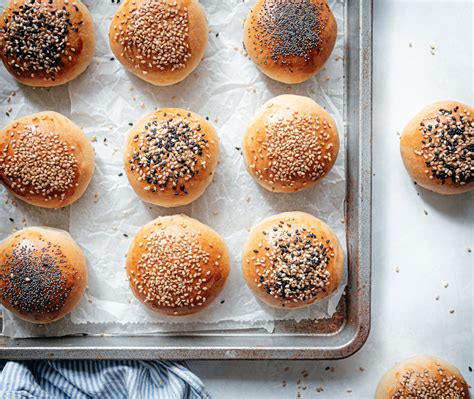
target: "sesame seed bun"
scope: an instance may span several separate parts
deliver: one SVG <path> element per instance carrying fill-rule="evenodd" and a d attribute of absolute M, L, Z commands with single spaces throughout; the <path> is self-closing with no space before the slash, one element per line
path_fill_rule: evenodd
<path fill-rule="evenodd" d="M 116 57 L 127 70 L 141 79 L 158 86 L 165 86 L 174 84 L 183 80 L 195 70 L 203 58 L 208 40 L 208 26 L 205 11 L 198 0 L 125 0 L 114 16 L 109 29 L 109 40 L 111 48 Z"/>
<path fill-rule="evenodd" d="M 452 365 L 440 359 L 430 356 L 417 356 L 401 362 L 400 362 L 386 373 L 379 382 L 374 399 L 446 398 L 469 399 L 470 397 L 468 386 L 458 369 Z"/>
<path fill-rule="evenodd" d="M 243 154 L 248 171 L 262 187 L 274 192 L 294 192 L 314 186 L 322 180 L 331 170 L 337 158 L 339 150 L 339 137 L 336 125 L 331 116 L 311 98 L 294 95 L 281 95 L 265 103 L 245 132 L 243 140 Z"/>
<path fill-rule="evenodd" d="M 60 319 L 72 311 L 81 299 L 86 288 L 88 279 L 86 261 L 80 248 L 66 231 L 44 227 L 31 227 L 19 231 L 8 237 L 0 246 L 0 301 L 3 306 L 20 318 L 33 323 L 44 324 Z"/>
<path fill-rule="evenodd" d="M 28 86 L 43 87 L 59 86 L 72 80 L 84 72 L 92 60 L 95 48 L 95 37 L 93 21 L 87 7 L 79 0 L 34 0 L 10 0 L 0 19 L 0 55 L 7 70 L 20 82 Z"/>
<path fill-rule="evenodd" d="M 174 207 L 181 206 L 191 203 L 202 195 L 213 178 L 219 155 L 219 139 L 212 125 L 199 115 L 187 110 L 176 108 L 163 108 L 149 114 L 136 123 L 129 133 L 126 139 L 124 155 L 124 165 L 130 184 L 139 197 L 146 202 L 165 207 Z"/>
<path fill-rule="evenodd" d="M 242 270 L 245 281 L 256 297 L 268 305 L 277 308 L 301 308 L 323 300 L 332 294 L 338 287 L 342 280 L 344 272 L 344 252 L 337 237 L 330 227 L 310 214 L 299 212 L 286 212 L 266 218 L 252 228 L 243 253 Z"/>
<path fill-rule="evenodd" d="M 337 26 L 335 18 L 330 8 L 325 0 L 258 0 L 251 10 L 244 24 L 244 45 L 251 59 L 263 73 L 275 80 L 289 84 L 300 83 L 309 79 L 320 71 L 332 52 L 335 45 L 337 34 Z"/>
<path fill-rule="evenodd" d="M 426 107 L 415 116 L 404 129 L 400 141 L 400 150 L 404 164 L 412 180 L 421 186 L 431 191 L 441 194 L 457 194 L 469 191 L 474 188 L 474 176 L 472 150 L 474 143 L 474 131 L 473 108 L 467 105 L 450 100 L 436 102 Z"/>
<path fill-rule="evenodd" d="M 84 132 L 70 120 L 62 115 L 51 111 L 47 111 L 23 117 L 11 123 L 0 132 L 0 182 L 16 197 L 32 205 L 47 208 L 60 208 L 70 205 L 81 197 L 88 187 L 94 171 L 95 156 L 93 147 Z"/>
<path fill-rule="evenodd" d="M 132 291 L 140 302 L 153 311 L 163 315 L 178 316 L 190 315 L 201 311 L 209 305 L 216 299 L 223 289 L 230 271 L 230 258 L 225 242 L 214 230 L 196 220 L 184 215 L 175 215 L 158 218 L 143 227 L 135 236 L 127 257 L 126 265 Z"/>

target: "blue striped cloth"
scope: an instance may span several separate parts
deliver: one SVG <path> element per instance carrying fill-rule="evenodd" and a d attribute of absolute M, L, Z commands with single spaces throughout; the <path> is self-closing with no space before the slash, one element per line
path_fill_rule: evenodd
<path fill-rule="evenodd" d="M 119 399 L 123 398 L 144 399 L 208 399 L 209 395 L 205 391 L 202 381 L 185 367 L 183 363 L 167 361 L 160 362 L 150 361 L 102 361 L 72 360 L 65 361 L 0 362 L 0 398 L 5 399 L 30 398 L 41 399 L 45 398 L 52 399 L 72 398 L 76 399 Z"/>

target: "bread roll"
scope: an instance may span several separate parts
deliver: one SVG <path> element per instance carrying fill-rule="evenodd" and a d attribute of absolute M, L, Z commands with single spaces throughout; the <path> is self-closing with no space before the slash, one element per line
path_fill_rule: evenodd
<path fill-rule="evenodd" d="M 252 228 L 243 252 L 242 270 L 245 281 L 254 294 L 265 303 L 276 308 L 301 308 L 320 301 L 331 295 L 338 287 L 343 277 L 344 271 L 344 253 L 339 241 L 332 229 L 323 222 L 309 214 L 301 212 L 286 212 L 265 219 Z"/>
<path fill-rule="evenodd" d="M 142 228 L 136 235 L 130 248 L 126 262 L 130 285 L 135 296 L 148 308 L 163 315 L 180 316 L 196 313 L 208 306 L 221 292 L 226 282 L 230 269 L 230 258 L 226 245 L 220 236 L 212 229 L 196 220 L 184 215 L 176 215 L 157 218 Z"/>
<path fill-rule="evenodd" d="M 8 71 L 20 82 L 28 86 L 47 87 L 62 85 L 72 80 L 85 71 L 92 59 L 95 47 L 94 25 L 90 13 L 80 0 L 10 0 L 0 19 L 0 53 L 3 62 Z"/>
<path fill-rule="evenodd" d="M 474 141 L 473 107 L 455 101 L 447 100 L 433 103 L 426 107 L 409 122 L 402 134 L 400 142 L 401 155 L 405 166 L 411 178 L 418 184 L 427 189 L 440 194 L 457 194 L 469 191 L 474 188 L 474 159 L 473 155 Z"/>
<path fill-rule="evenodd" d="M 165 86 L 177 83 L 183 80 L 195 70 L 203 57 L 208 41 L 208 26 L 205 12 L 198 0 L 125 0 L 116 13 L 110 26 L 109 35 L 110 46 L 116 57 L 128 71 L 134 74 L 141 79 L 158 86 Z"/>
<path fill-rule="evenodd" d="M 243 154 L 248 170 L 258 183 L 268 190 L 275 192 L 294 192 L 314 186 L 329 173 L 335 163 L 339 150 L 339 136 L 335 122 L 326 111 L 310 98 L 293 95 L 282 95 L 272 99 L 265 104 L 245 132 L 243 142 Z"/>
<path fill-rule="evenodd" d="M 27 321 L 40 324 L 48 323 L 59 319 L 71 312 L 81 299 L 87 285 L 87 270 L 85 258 L 81 250 L 69 234 L 62 230 L 44 227 L 31 227 L 19 231 L 8 237 L 0 246 L 0 296 L 1 304 L 7 309 L 19 317 Z"/>
<path fill-rule="evenodd" d="M 416 399 L 423 398 L 436 399 L 440 398 L 459 399 L 469 399 L 470 397 L 468 386 L 458 369 L 443 360 L 430 356 L 417 356 L 401 362 L 387 372 L 382 378 L 378 385 L 374 399 Z"/>
<path fill-rule="evenodd" d="M 129 182 L 139 197 L 147 202 L 165 207 L 175 207 L 188 204 L 200 197 L 212 180 L 219 155 L 219 139 L 212 125 L 200 116 L 190 111 L 176 108 L 164 108 L 147 115 L 134 125 L 126 139 L 124 155 L 124 165 Z"/>
<path fill-rule="evenodd" d="M 0 132 L 0 180 L 12 194 L 29 204 L 46 208 L 59 208 L 67 206 L 79 199 L 86 190 L 94 171 L 94 163 L 95 157 L 93 147 L 83 131 L 67 118 L 55 112 L 49 111 L 26 116 L 13 122 Z"/>
<path fill-rule="evenodd" d="M 337 34 L 337 26 L 335 18 L 330 8 L 325 0 L 258 0 L 245 21 L 244 30 L 244 45 L 251 59 L 264 74 L 277 81 L 290 84 L 300 83 L 307 80 L 316 74 L 323 66 L 329 57 L 335 45 Z"/>

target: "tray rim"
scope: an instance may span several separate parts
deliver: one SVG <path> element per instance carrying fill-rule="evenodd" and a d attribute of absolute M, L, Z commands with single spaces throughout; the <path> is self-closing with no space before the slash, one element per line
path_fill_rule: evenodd
<path fill-rule="evenodd" d="M 195 337 L 204 333 L 181 333 L 169 336 L 170 342 L 188 338 L 188 346 L 164 345 L 159 347 L 148 343 L 158 339 L 158 336 L 141 336 L 129 337 L 125 336 L 105 337 L 94 336 L 78 337 L 11 339 L 0 335 L 0 359 L 113 359 L 174 359 L 178 360 L 235 359 L 259 360 L 266 359 L 339 359 L 348 357 L 360 350 L 367 340 L 370 330 L 371 223 L 372 127 L 372 16 L 373 0 L 345 0 L 345 57 L 350 57 L 348 46 L 348 11 L 357 12 L 359 20 L 358 39 L 358 82 L 359 107 L 358 111 L 359 149 L 359 158 L 365 160 L 362 166 L 359 161 L 357 196 L 360 195 L 356 212 L 359 241 L 357 251 L 358 255 L 357 292 L 357 313 L 353 322 L 356 328 L 345 320 L 339 330 L 331 334 L 320 334 L 318 339 L 322 340 L 344 335 L 342 344 L 330 346 L 255 345 L 255 339 L 252 334 L 247 334 L 254 346 L 224 345 L 206 347 L 195 341 Z M 147 345 L 116 345 L 116 342 L 133 341 L 134 338 L 147 341 Z M 242 339 L 242 334 L 226 333 L 221 340 L 226 341 L 236 335 Z M 285 336 L 267 334 L 265 339 L 275 341 Z M 113 345 L 102 345 L 108 341 L 116 341 Z M 345 71 L 347 75 L 350 62 L 346 62 Z M 366 225 L 362 229 L 362 220 Z M 82 341 L 80 346 L 76 340 Z M 346 114 L 344 120 L 349 120 Z M 159 336 L 162 342 L 164 336 Z"/>

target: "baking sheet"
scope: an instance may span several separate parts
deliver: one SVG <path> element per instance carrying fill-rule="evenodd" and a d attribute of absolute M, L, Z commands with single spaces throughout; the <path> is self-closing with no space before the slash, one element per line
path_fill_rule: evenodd
<path fill-rule="evenodd" d="M 83 249 L 88 260 L 90 281 L 85 297 L 67 319 L 47 327 L 31 326 L 6 313 L 3 325 L 3 334 L 16 337 L 69 334 L 73 332 L 127 334 L 178 331 L 262 327 L 271 332 L 276 319 L 313 319 L 331 316 L 343 292 L 344 284 L 329 300 L 302 310 L 273 310 L 254 298 L 243 281 L 240 271 L 241 251 L 251 226 L 263 218 L 279 212 L 297 210 L 313 214 L 333 226 L 345 248 L 344 213 L 345 183 L 344 179 L 343 100 L 343 3 L 330 1 L 339 25 L 339 33 L 336 47 L 325 69 L 317 77 L 301 85 L 290 86 L 267 79 L 246 57 L 242 47 L 242 24 L 253 2 L 206 0 L 202 2 L 207 11 L 210 25 L 209 45 L 203 62 L 190 77 L 178 85 L 162 88 L 152 86 L 127 73 L 113 57 L 108 45 L 107 34 L 110 19 L 118 6 L 109 1 L 84 1 L 90 8 L 97 28 L 97 47 L 93 62 L 87 72 L 67 86 L 48 90 L 23 87 L 14 82 L 4 69 L 0 68 L 0 87 L 1 127 L 17 117 L 49 109 L 63 113 L 84 129 L 93 142 L 97 154 L 95 176 L 86 194 L 73 206 L 59 211 L 38 209 L 14 200 L 1 187 L 0 196 L 0 239 L 5 238 L 15 228 L 36 225 L 48 225 L 68 230 Z M 232 254 L 232 266 L 228 284 L 220 297 L 202 313 L 182 318 L 157 316 L 144 308 L 133 296 L 126 280 L 124 259 L 134 234 L 146 223 L 158 216 L 181 212 L 190 215 L 211 226 L 224 237 Z M 143 203 L 134 193 L 123 174 L 122 154 L 123 142 L 131 123 L 158 107 L 167 106 L 188 108 L 211 119 L 221 139 L 221 156 L 214 182 L 200 199 L 188 206 L 169 210 Z M 294 194 L 275 194 L 267 192 L 254 182 L 246 170 L 240 152 L 242 134 L 258 108 L 273 96 L 287 93 L 311 96 L 334 116 L 341 135 L 341 150 L 335 166 L 328 177 L 318 187 Z"/>

